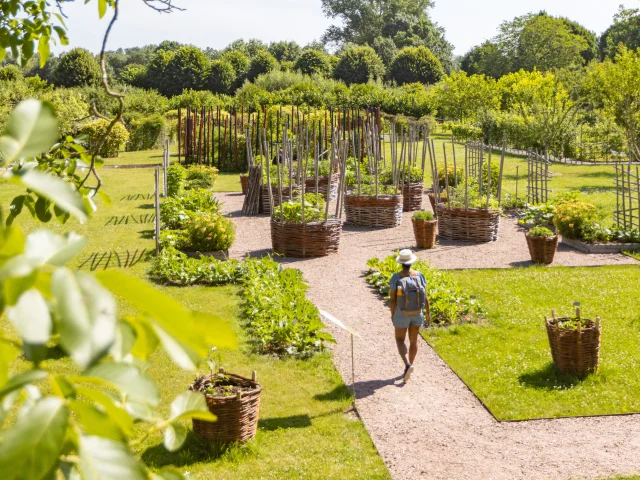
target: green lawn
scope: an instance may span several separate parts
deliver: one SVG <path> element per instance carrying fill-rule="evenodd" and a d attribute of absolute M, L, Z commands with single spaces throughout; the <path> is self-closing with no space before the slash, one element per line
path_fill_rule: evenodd
<path fill-rule="evenodd" d="M 386 479 L 390 477 L 361 421 L 349 413 L 351 398 L 333 364 L 330 354 L 321 354 L 309 360 L 281 360 L 251 354 L 240 325 L 239 298 L 235 287 L 160 287 L 192 310 L 215 313 L 229 321 L 238 333 L 240 341 L 239 350 L 222 352 L 223 364 L 228 371 L 249 375 L 256 369 L 263 388 L 259 429 L 255 442 L 223 452 L 208 448 L 190 434 L 183 449 L 171 455 L 163 448 L 161 435 L 150 436 L 135 451 L 152 469 L 171 463 L 199 478 L 207 479 L 264 478 L 291 479 L 306 478 L 371 478 Z M 154 251 L 153 223 L 138 223 L 145 215 L 153 214 L 153 199 L 146 196 L 153 193 L 153 169 L 120 170 L 102 169 L 104 191 L 112 198 L 112 205 L 108 207 L 99 202 L 97 211 L 84 226 L 71 219 L 65 226 L 52 222 L 45 227 L 60 232 L 73 230 L 88 236 L 89 244 L 74 266 L 87 270 L 98 270 L 119 265 L 129 274 L 145 279 L 149 263 L 141 251 Z M 152 366 L 149 371 L 159 384 L 162 394 L 161 410 L 166 413 L 173 398 L 186 389 L 194 377 L 194 373 L 182 371 L 171 363 L 164 351 L 154 353 Z M 6 207 L 14 196 L 24 191 L 19 187 L 0 180 L 0 205 Z M 51 368 L 59 372 L 75 372 L 76 368 L 67 358 L 48 361 Z M 43 227 L 23 213 L 14 223 L 28 232 Z M 13 364 L 15 371 L 25 367 L 21 359 Z M 223 176 L 228 182 L 239 177 L 235 174 Z M 0 319 L 0 328 L 10 328 L 5 319 Z M 127 313 L 131 309 L 122 303 L 122 312 Z"/>
<path fill-rule="evenodd" d="M 590 268 L 539 268 L 492 270 L 475 270 L 451 272 L 455 279 L 469 292 L 475 293 L 490 313 L 485 324 L 456 326 L 446 329 L 425 331 L 423 335 L 439 354 L 493 413 L 499 420 L 514 420 L 549 417 L 640 412 L 640 379 L 635 373 L 640 367 L 638 348 L 640 340 L 640 271 L 637 266 Z M 571 315 L 573 301 L 581 301 L 583 316 L 593 318 L 599 313 L 603 323 L 600 371 L 582 381 L 557 375 L 553 367 L 543 319 L 555 307 L 560 315 Z"/>

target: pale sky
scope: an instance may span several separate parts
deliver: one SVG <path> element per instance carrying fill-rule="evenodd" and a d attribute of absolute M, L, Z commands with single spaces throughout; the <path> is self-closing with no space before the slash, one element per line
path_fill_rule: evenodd
<path fill-rule="evenodd" d="M 112 33 L 108 48 L 112 49 L 157 44 L 164 40 L 174 40 L 203 48 L 210 47 L 218 49 L 239 38 L 257 38 L 266 42 L 282 40 L 294 40 L 302 45 L 319 38 L 332 21 L 324 17 L 319 0 L 173 0 L 176 5 L 186 8 L 186 11 L 160 15 L 146 7 L 141 0 L 121 0 L 120 17 Z M 640 0 L 436 0 L 436 7 L 430 11 L 431 18 L 446 29 L 446 38 L 455 45 L 455 54 L 463 54 L 472 47 L 494 36 L 501 22 L 532 11 L 546 10 L 551 15 L 568 17 L 600 35 L 612 22 L 612 18 L 621 3 L 630 8 L 640 8 Z M 98 53 L 108 18 L 99 20 L 95 0 L 86 5 L 80 0 L 65 5 L 71 47 L 83 47 Z"/>

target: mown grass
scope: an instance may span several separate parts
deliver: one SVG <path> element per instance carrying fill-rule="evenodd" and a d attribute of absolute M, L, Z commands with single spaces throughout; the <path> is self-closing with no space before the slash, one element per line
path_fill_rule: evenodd
<path fill-rule="evenodd" d="M 254 369 L 263 387 L 259 429 L 254 443 L 222 451 L 207 447 L 190 434 L 183 449 L 176 453 L 169 453 L 163 448 L 161 434 L 151 435 L 135 451 L 153 470 L 167 464 L 174 464 L 195 478 L 262 478 L 287 479 L 310 478 L 367 478 L 386 479 L 390 476 L 361 421 L 349 413 L 351 398 L 332 362 L 330 354 L 320 354 L 309 360 L 283 360 L 251 354 L 243 332 L 239 315 L 239 297 L 236 287 L 159 287 L 192 310 L 214 313 L 230 322 L 239 336 L 240 344 L 238 351 L 222 351 L 222 364 L 228 370 L 249 376 Z M 153 193 L 153 169 L 116 170 L 102 169 L 104 191 L 112 197 L 111 207 L 99 203 L 97 212 L 82 226 L 72 219 L 64 226 L 53 222 L 44 227 L 59 232 L 76 231 L 88 237 L 90 243 L 79 256 L 75 267 L 95 252 L 100 256 L 116 250 L 124 260 L 124 252 L 154 250 L 153 224 L 122 223 L 115 225 L 109 221 L 112 217 L 137 216 L 153 212 L 153 199 L 129 197 Z M 150 372 L 157 382 L 162 393 L 160 411 L 167 414 L 171 401 L 191 383 L 195 374 L 178 369 L 161 349 L 153 355 Z M 0 204 L 6 208 L 13 197 L 24 192 L 20 187 L 5 182 L 0 184 Z M 55 372 L 77 374 L 77 368 L 65 357 L 47 361 L 46 366 Z M 143 258 L 129 268 L 123 268 L 127 273 L 144 279 L 149 266 L 148 259 Z M 28 232 L 43 227 L 24 213 L 14 222 Z M 83 265 L 83 270 L 89 270 L 97 262 L 96 271 L 106 267 L 106 256 Z M 24 360 L 19 359 L 11 366 L 15 370 L 28 368 Z M 6 319 L 0 319 L 0 328 L 10 330 Z M 128 313 L 132 308 L 121 303 L 121 313 Z M 109 269 L 118 264 L 113 255 Z"/>
<path fill-rule="evenodd" d="M 635 266 L 592 268 L 539 268 L 492 270 L 475 270 L 452 272 L 453 277 L 468 291 L 475 293 L 491 314 L 485 324 L 456 326 L 446 329 L 424 331 L 424 337 L 499 420 L 516 420 L 549 417 L 640 412 L 640 378 L 635 374 L 640 366 L 638 347 L 640 340 L 640 269 Z M 594 319 L 597 313 L 602 317 L 603 330 L 600 371 L 582 380 L 558 375 L 553 366 L 543 319 L 554 307 L 560 316 L 572 314 L 574 301 L 580 301 L 583 315 Z"/>

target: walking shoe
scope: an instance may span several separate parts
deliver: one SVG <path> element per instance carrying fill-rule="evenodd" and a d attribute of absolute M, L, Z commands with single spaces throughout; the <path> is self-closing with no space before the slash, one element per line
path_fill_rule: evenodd
<path fill-rule="evenodd" d="M 403 379 L 404 383 L 407 383 L 409 380 L 414 370 L 414 367 L 411 365 L 407 365 L 405 369 L 405 371 Z"/>

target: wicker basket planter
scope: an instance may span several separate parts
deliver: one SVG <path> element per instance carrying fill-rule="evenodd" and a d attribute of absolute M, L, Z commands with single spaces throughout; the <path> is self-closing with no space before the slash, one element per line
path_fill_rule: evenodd
<path fill-rule="evenodd" d="M 271 218 L 271 233 L 273 253 L 289 257 L 302 258 L 324 256 L 338 252 L 340 237 L 342 230 L 342 221 L 334 218 L 325 222 L 303 223 L 297 223 L 282 221 L 277 216 Z"/>
<path fill-rule="evenodd" d="M 402 190 L 403 198 L 403 211 L 407 212 L 410 211 L 416 211 L 422 209 L 423 194 L 424 188 L 424 182 L 419 183 L 407 184 L 403 186 Z"/>
<path fill-rule="evenodd" d="M 269 190 L 267 185 L 261 185 L 260 192 L 260 200 L 259 213 L 271 214 L 269 199 Z M 294 185 L 292 188 L 285 186 L 282 187 L 282 199 L 284 203 L 291 199 L 290 191 L 293 190 L 293 198 L 299 194 L 299 186 Z M 280 206 L 280 198 L 277 185 L 276 187 L 272 187 L 272 192 L 274 207 Z"/>
<path fill-rule="evenodd" d="M 247 390 L 232 396 L 215 396 L 207 392 L 203 392 L 205 396 L 210 412 L 217 417 L 217 421 L 212 422 L 196 419 L 192 420 L 194 433 L 201 439 L 218 444 L 228 444 L 236 442 L 244 442 L 252 440 L 255 436 L 257 430 L 259 411 L 261 387 L 257 382 L 254 375 L 252 380 L 235 374 L 226 373 L 221 369 L 222 373 L 235 385 L 245 387 Z M 197 379 L 190 385 L 189 390 L 196 391 L 203 391 L 203 385 L 211 378 L 211 374 Z"/>
<path fill-rule="evenodd" d="M 552 318 L 545 321 L 553 361 L 560 374 L 572 374 L 581 377 L 598 370 L 599 356 L 602 328 L 598 317 L 595 322 L 586 319 L 587 327 L 574 329 L 558 327 L 558 323 L 568 320 L 567 318 Z"/>
<path fill-rule="evenodd" d="M 329 176 L 318 176 L 318 193 L 322 195 L 326 201 L 327 199 L 327 193 L 329 181 Z M 340 173 L 336 173 L 332 175 L 331 183 L 331 187 L 330 200 L 335 200 L 337 197 L 338 188 L 340 177 Z M 305 182 L 305 188 L 307 193 L 315 193 L 315 186 L 316 188 L 315 178 L 307 178 Z"/>
<path fill-rule="evenodd" d="M 497 211 L 478 208 L 471 208 L 467 209 L 463 208 L 449 207 L 443 203 L 437 205 L 438 215 L 438 233 L 441 239 L 470 242 L 489 242 L 497 240 L 500 220 L 500 213 Z"/>
<path fill-rule="evenodd" d="M 434 215 L 437 215 L 436 206 L 437 206 L 436 201 L 435 193 L 431 192 L 427 194 L 429 195 L 428 196 Z M 438 203 L 442 203 L 446 201 L 447 198 L 446 195 L 441 193 L 440 198 Z"/>
<path fill-rule="evenodd" d="M 240 174 L 240 182 L 242 190 L 242 194 L 245 195 L 247 194 L 248 184 L 249 178 L 248 174 Z"/>
<path fill-rule="evenodd" d="M 223 261 L 228 260 L 229 256 L 228 250 L 222 251 L 210 251 L 204 252 L 188 250 L 182 250 L 183 253 L 192 258 L 200 258 L 201 256 L 210 257 Z"/>
<path fill-rule="evenodd" d="M 558 243 L 558 234 L 551 237 L 538 236 L 533 237 L 527 232 L 525 232 L 526 239 L 530 255 L 533 262 L 547 265 L 553 263 L 554 258 Z"/>
<path fill-rule="evenodd" d="M 429 249 L 433 248 L 436 242 L 436 239 L 438 220 L 420 220 L 412 219 L 414 234 L 417 247 L 423 249 Z"/>
<path fill-rule="evenodd" d="M 403 195 L 380 195 L 376 198 L 375 196 L 359 196 L 355 194 L 347 194 L 345 197 L 345 204 L 346 222 L 357 226 L 374 227 L 395 227 L 400 225 L 402 220 L 403 204 Z"/>

